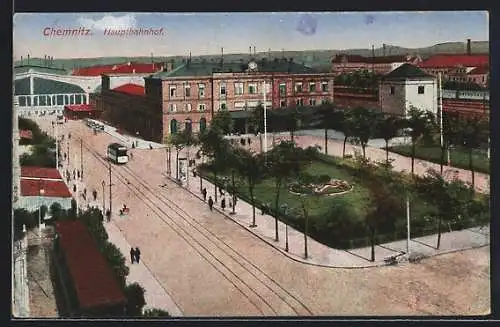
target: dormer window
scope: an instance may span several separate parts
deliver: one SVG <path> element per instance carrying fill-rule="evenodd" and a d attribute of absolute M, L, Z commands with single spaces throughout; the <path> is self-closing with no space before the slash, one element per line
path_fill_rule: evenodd
<path fill-rule="evenodd" d="M 395 94 L 395 90 L 394 86 L 390 86 L 390 94 L 393 95 Z"/>

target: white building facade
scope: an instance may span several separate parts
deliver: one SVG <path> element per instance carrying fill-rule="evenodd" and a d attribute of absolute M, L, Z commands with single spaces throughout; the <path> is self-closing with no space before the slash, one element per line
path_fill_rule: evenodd
<path fill-rule="evenodd" d="M 436 78 L 426 73 L 414 66 L 408 64 L 404 64 L 388 74 L 382 79 L 379 85 L 379 103 L 382 112 L 393 114 L 401 116 L 406 116 L 411 107 L 414 107 L 424 111 L 430 111 L 437 116 L 438 110 L 438 83 Z"/>

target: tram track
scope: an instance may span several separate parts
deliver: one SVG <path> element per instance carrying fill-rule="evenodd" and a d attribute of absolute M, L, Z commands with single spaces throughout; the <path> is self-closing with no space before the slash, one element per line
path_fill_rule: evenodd
<path fill-rule="evenodd" d="M 297 315 L 302 316 L 313 315 L 312 311 L 300 300 L 283 287 L 275 280 L 233 248 L 220 237 L 204 226 L 183 209 L 163 194 L 159 194 L 152 186 L 142 180 L 140 176 L 128 166 L 113 166 L 112 171 L 120 178 L 120 182 L 131 190 L 134 195 L 143 199 L 144 204 L 152 210 L 162 222 L 166 224 L 240 292 L 262 315 Z M 108 166 L 108 160 L 100 154 L 85 142 L 82 143 L 85 149 L 103 165 Z"/>

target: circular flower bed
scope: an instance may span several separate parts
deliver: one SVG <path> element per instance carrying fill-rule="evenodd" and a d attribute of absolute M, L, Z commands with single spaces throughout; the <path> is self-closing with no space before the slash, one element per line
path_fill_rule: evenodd
<path fill-rule="evenodd" d="M 329 183 L 323 184 L 310 184 L 306 185 L 298 183 L 293 183 L 289 185 L 289 191 L 294 194 L 301 195 L 335 195 L 342 194 L 348 192 L 352 190 L 353 186 L 345 181 L 332 179 Z"/>

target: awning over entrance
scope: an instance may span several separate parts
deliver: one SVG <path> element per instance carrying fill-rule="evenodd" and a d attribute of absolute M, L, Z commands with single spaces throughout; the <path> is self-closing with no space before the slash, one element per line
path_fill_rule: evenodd
<path fill-rule="evenodd" d="M 91 105 L 87 104 L 81 104 L 79 105 L 67 105 L 63 108 L 66 110 L 72 112 L 92 112 L 96 110 Z"/>
<path fill-rule="evenodd" d="M 230 115 L 232 119 L 243 119 L 250 118 L 253 112 L 247 111 L 241 110 L 243 111 L 230 111 Z"/>

